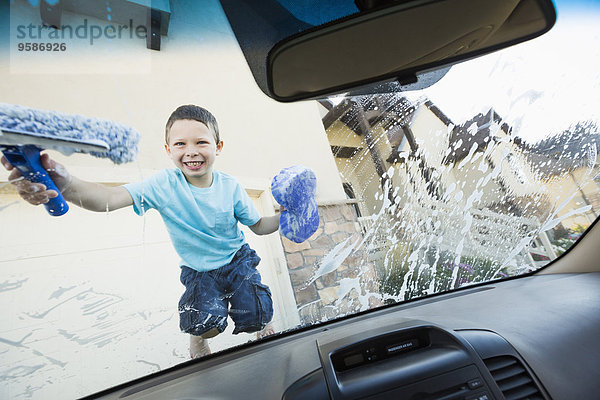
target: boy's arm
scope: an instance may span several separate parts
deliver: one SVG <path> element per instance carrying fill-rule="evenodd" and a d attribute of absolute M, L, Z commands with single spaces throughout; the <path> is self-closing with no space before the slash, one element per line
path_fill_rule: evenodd
<path fill-rule="evenodd" d="M 274 215 L 266 217 L 262 217 L 255 225 L 250 226 L 250 228 L 255 234 L 260 235 L 266 235 L 274 232 L 279 229 L 280 219 L 280 213 L 278 212 Z M 280 210 L 281 211 L 284 209 L 280 208 Z"/>
<path fill-rule="evenodd" d="M 87 210 L 100 212 L 105 211 L 111 211 L 133 205 L 133 200 L 130 194 L 124 187 L 120 186 L 113 187 L 91 182 L 87 182 L 74 177 L 71 183 L 67 189 L 61 193 L 66 200 Z"/>
<path fill-rule="evenodd" d="M 47 154 L 43 154 L 41 158 L 42 166 L 47 170 L 49 175 L 59 189 L 66 200 L 80 207 L 93 211 L 110 211 L 132 205 L 133 201 L 128 191 L 123 187 L 111 187 L 81 180 L 69 174 L 65 167 L 51 159 Z M 14 184 L 19 195 L 30 204 L 39 205 L 48 202 L 49 198 L 55 198 L 58 194 L 54 190 L 46 190 L 45 185 L 28 181 L 22 178 L 20 173 L 2 156 L 2 163 L 7 170 L 11 171 L 9 181 Z"/>

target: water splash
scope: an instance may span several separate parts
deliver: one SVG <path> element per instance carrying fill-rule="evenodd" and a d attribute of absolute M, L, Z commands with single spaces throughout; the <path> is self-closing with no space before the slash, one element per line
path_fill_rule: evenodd
<path fill-rule="evenodd" d="M 11 368 L 7 370 L 2 374 L 0 376 L 0 380 L 5 381 L 13 379 L 26 377 L 31 375 L 37 372 L 37 371 L 45 366 L 44 364 L 39 364 L 37 365 L 29 366 L 25 366 L 19 365 Z"/>
<path fill-rule="evenodd" d="M 144 360 L 136 360 L 136 362 L 148 365 L 152 367 L 158 371 L 162 370 L 161 369 L 160 365 L 156 363 L 149 362 Z"/>
<path fill-rule="evenodd" d="M 19 289 L 23 286 L 24 283 L 28 281 L 28 277 L 24 279 L 15 281 L 5 281 L 2 283 L 0 283 L 0 293 L 3 292 Z"/>
<path fill-rule="evenodd" d="M 398 124 L 419 124 L 414 121 L 407 123 L 396 109 L 378 107 L 401 94 L 352 97 L 356 106 L 344 116 L 344 124 L 350 128 L 340 135 L 334 123 L 327 131 L 329 139 L 342 148 L 344 134 L 352 145 L 365 150 L 343 155 L 350 158 L 346 164 L 338 163 L 342 180 L 350 183 L 361 204 L 363 239 L 352 251 L 357 255 L 362 249 L 367 257 L 362 260 L 366 267 L 371 260 L 375 263 L 381 292 L 395 300 L 403 300 L 460 286 L 521 273 L 538 267 L 529 252 L 537 237 L 576 217 L 595 211 L 591 204 L 573 208 L 572 204 L 586 185 L 599 178 L 597 138 L 592 140 L 591 135 L 599 136 L 597 129 L 587 129 L 583 139 L 591 144 L 572 146 L 580 138 L 574 131 L 562 137 L 555 135 L 554 150 L 545 144 L 533 149 L 517 137 L 519 126 L 509 127 L 506 121 L 519 121 L 519 116 L 511 115 L 503 121 L 493 109 L 461 125 L 449 124 L 428 131 L 414 128 L 412 142 L 390 135 Z M 551 200 L 556 193 L 556 182 L 577 167 L 585 174 L 577 176 L 578 188 L 566 192 L 560 188 L 557 200 Z M 345 297 L 359 282 L 353 279 L 340 283 L 338 294 Z M 370 131 L 355 129 L 361 118 L 360 106 L 369 116 L 366 125 Z M 334 270 L 339 263 L 323 263 L 315 275 Z M 426 99 L 418 105 L 416 115 L 426 115 L 429 106 Z M 385 145 L 395 145 L 386 164 L 376 159 L 387 155 Z M 539 93 L 532 92 L 517 100 L 536 101 Z M 346 241 L 332 251 L 332 259 L 349 245 Z M 378 162 L 388 169 L 383 173 L 373 173 Z M 557 159 L 545 155 L 559 148 Z M 357 135 L 363 144 L 356 145 Z M 552 170 L 564 174 L 557 177 Z"/>
<path fill-rule="evenodd" d="M 25 314 L 32 318 L 39 319 L 45 318 L 49 313 L 70 302 L 74 302 L 75 301 L 80 302 L 80 308 L 82 312 L 82 315 L 90 315 L 95 314 L 124 300 L 121 296 L 106 293 L 96 292 L 93 288 L 89 288 L 78 293 L 51 307 L 44 311 L 38 312 L 29 312 Z"/>
<path fill-rule="evenodd" d="M 64 288 L 60 287 L 49 296 L 48 300 L 57 299 L 63 295 L 65 293 L 77 287 L 75 286 L 70 286 L 72 287 Z"/>
<path fill-rule="evenodd" d="M 344 261 L 352 252 L 357 246 L 358 240 L 347 246 L 351 239 L 352 238 L 347 238 L 347 239 L 335 246 L 321 261 L 318 269 L 310 280 L 305 284 L 308 286 L 322 276 L 326 274 L 334 271 L 340 267 Z"/>
<path fill-rule="evenodd" d="M 30 350 L 34 355 L 41 357 L 45 359 L 51 363 L 51 364 L 56 365 L 62 368 L 67 365 L 67 363 L 48 356 L 37 350 L 25 344 L 26 339 L 32 336 L 34 332 L 29 332 L 18 341 L 15 341 L 3 338 L 0 337 L 0 342 L 12 347 Z"/>

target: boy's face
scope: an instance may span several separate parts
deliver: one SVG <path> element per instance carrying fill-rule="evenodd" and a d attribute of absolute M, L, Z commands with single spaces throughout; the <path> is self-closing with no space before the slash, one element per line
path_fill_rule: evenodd
<path fill-rule="evenodd" d="M 174 163 L 184 174 L 189 183 L 198 187 L 209 187 L 212 183 L 212 177 L 213 165 L 217 156 L 222 151 L 223 141 L 217 144 L 213 134 L 206 125 L 197 120 L 176 120 L 171 127 L 168 134 L 168 142 L 165 146 L 167 153 Z"/>

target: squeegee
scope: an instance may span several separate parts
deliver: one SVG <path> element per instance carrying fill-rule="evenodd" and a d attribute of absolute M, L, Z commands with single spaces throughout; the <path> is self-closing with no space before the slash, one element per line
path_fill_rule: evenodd
<path fill-rule="evenodd" d="M 87 153 L 100 158 L 108 158 L 117 164 L 133 161 L 137 154 L 140 134 L 131 128 L 108 120 L 94 119 L 78 115 L 57 113 L 52 111 L 36 110 L 16 105 L 0 103 L 0 150 L 8 161 L 20 172 L 24 179 L 45 185 L 47 189 L 56 191 L 59 195 L 44 204 L 49 214 L 55 216 L 64 215 L 68 210 L 68 205 L 40 161 L 41 151 L 48 149 L 56 150 L 66 155 L 76 152 Z"/>

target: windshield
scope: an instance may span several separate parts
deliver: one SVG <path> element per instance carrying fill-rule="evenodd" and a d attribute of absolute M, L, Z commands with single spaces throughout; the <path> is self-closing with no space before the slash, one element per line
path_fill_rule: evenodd
<path fill-rule="evenodd" d="M 213 353 L 245 343 L 386 305 L 537 271 L 572 247 L 600 213 L 599 127 L 600 81 L 600 5 L 594 1 L 557 1 L 558 20 L 551 32 L 524 44 L 454 66 L 439 82 L 422 91 L 334 97 L 282 105 L 268 98 L 257 87 L 218 2 L 153 1 L 151 11 L 146 1 L 55 1 L 13 0 L 1 6 L 0 114 L 18 111 L 12 119 L 0 118 L 0 126 L 7 128 L 26 118 L 42 118 L 18 108 L 52 111 L 53 136 L 60 139 L 73 124 L 86 139 L 103 139 L 113 149 L 108 153 L 61 147 L 46 150 L 43 163 L 54 162 L 50 172 L 71 207 L 63 216 L 51 216 L 46 208 L 29 204 L 35 193 L 19 193 L 20 174 L 0 167 L 0 355 L 0 398 L 23 399 L 78 398 L 190 360 L 194 338 L 203 334 Z M 318 224 L 307 224 L 310 235 L 294 242 L 287 236 L 275 195 L 282 188 L 280 170 L 299 165 L 315 174 Z M 209 274 L 222 282 L 226 265 L 235 271 L 243 267 L 206 258 L 216 249 L 238 255 L 245 243 L 261 258 L 251 269 L 252 283 L 246 297 L 233 301 L 238 289 L 190 288 Z M 175 108 L 189 104 L 204 107 L 218 120 L 219 139 L 212 124 L 186 115 L 164 129 Z M 218 306 L 202 314 L 213 319 L 205 331 L 182 332 L 183 316 L 218 300 Z M 305 6 L 290 10 L 300 19 L 314 25 L 357 10 L 331 7 L 318 18 Z M 104 124 L 125 126 L 116 136 L 102 133 L 106 126 L 59 122 L 61 114 L 105 120 Z M 230 193 L 203 203 L 221 181 L 234 182 Z M 92 213 L 87 194 L 99 191 L 115 196 L 90 196 L 101 203 Z M 252 308 L 258 319 L 248 323 L 240 317 Z M 298 195 L 305 206 L 313 201 L 303 188 Z M 218 241 L 198 244 L 208 230 Z M 200 146 L 193 153 L 177 150 L 189 144 Z M 28 131 L 40 130 L 40 124 L 17 125 Z M 0 144 L 6 157 L 10 151 L 3 133 Z M 202 292 L 202 302 L 185 303 L 184 292 L 195 302 Z M 281 215 L 296 212 L 290 202 Z M 205 217 L 207 228 L 200 228 L 197 219 Z M 187 200 L 200 210 L 193 215 Z M 219 207 L 227 202 L 233 202 L 231 210 Z"/>

